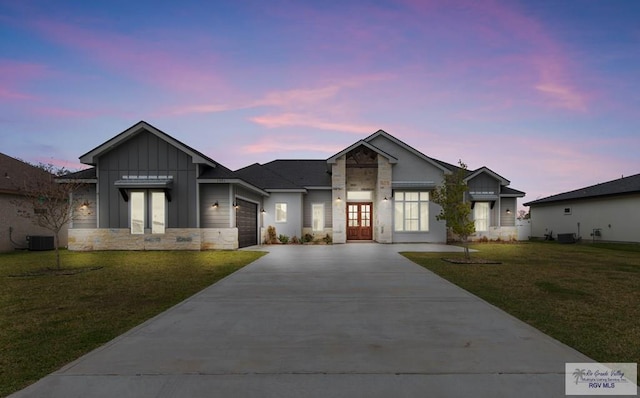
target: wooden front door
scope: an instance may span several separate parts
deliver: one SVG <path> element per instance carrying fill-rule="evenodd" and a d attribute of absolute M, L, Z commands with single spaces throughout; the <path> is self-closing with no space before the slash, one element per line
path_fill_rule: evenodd
<path fill-rule="evenodd" d="M 372 240 L 372 202 L 367 203 L 347 203 L 347 240 Z"/>

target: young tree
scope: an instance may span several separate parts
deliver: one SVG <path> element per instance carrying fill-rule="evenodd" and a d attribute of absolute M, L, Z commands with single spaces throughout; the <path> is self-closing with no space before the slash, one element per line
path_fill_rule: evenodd
<path fill-rule="evenodd" d="M 54 236 L 54 242 L 56 266 L 60 270 L 61 264 L 59 248 L 60 234 L 61 230 L 73 219 L 75 213 L 73 210 L 80 205 L 77 200 L 72 200 L 72 193 L 80 188 L 84 184 L 68 180 L 64 183 L 56 182 L 56 177 L 63 177 L 70 172 L 64 168 L 57 168 L 53 165 L 41 163 L 35 166 L 44 172 L 24 179 L 23 186 L 19 187 L 22 197 L 13 201 L 17 208 L 20 216 L 30 219 L 33 223 L 52 232 Z"/>
<path fill-rule="evenodd" d="M 475 232 L 475 226 L 474 221 L 470 219 L 471 209 L 470 203 L 464 200 L 465 194 L 469 189 L 465 181 L 467 166 L 460 160 L 458 169 L 444 176 L 443 184 L 436 189 L 433 193 L 433 201 L 442 207 L 441 213 L 435 218 L 446 221 L 448 229 L 460 238 L 464 247 L 465 258 L 469 260 L 470 256 L 467 237 Z"/>

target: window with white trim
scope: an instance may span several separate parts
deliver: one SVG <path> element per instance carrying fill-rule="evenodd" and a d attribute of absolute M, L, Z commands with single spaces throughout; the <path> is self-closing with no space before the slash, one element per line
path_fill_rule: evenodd
<path fill-rule="evenodd" d="M 325 206 L 322 202 L 318 204 L 312 204 L 312 227 L 313 231 L 323 231 L 324 229 Z"/>
<path fill-rule="evenodd" d="M 152 221 L 151 230 L 152 234 L 165 234 L 166 214 L 166 201 L 164 192 L 151 192 L 151 215 Z"/>
<path fill-rule="evenodd" d="M 145 228 L 148 228 L 148 220 L 150 220 L 150 228 L 152 234 L 164 234 L 166 227 L 166 197 L 164 192 L 158 191 L 145 191 L 131 191 L 129 196 L 130 216 L 130 222 L 131 234 L 145 234 Z"/>
<path fill-rule="evenodd" d="M 282 223 L 288 222 L 287 221 L 287 204 L 285 203 L 276 203 L 275 206 L 275 222 Z"/>
<path fill-rule="evenodd" d="M 130 194 L 130 220 L 131 234 L 144 234 L 146 220 L 145 191 L 132 191 Z"/>
<path fill-rule="evenodd" d="M 394 226 L 395 231 L 402 232 L 407 232 L 420 231 L 425 232 L 429 230 L 429 192 L 425 191 L 421 192 L 396 192 L 394 194 L 395 217 Z"/>
<path fill-rule="evenodd" d="M 488 202 L 476 202 L 474 206 L 474 222 L 476 231 L 487 231 L 489 226 L 489 220 L 490 208 Z"/>

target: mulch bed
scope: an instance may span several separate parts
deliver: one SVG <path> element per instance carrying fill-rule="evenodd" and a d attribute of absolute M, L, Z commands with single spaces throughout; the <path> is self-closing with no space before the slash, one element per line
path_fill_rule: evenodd
<path fill-rule="evenodd" d="M 52 276 L 65 275 L 73 275 L 86 272 L 98 270 L 104 268 L 103 266 L 94 266 L 92 267 L 64 268 L 59 269 L 55 268 L 49 268 L 49 267 L 27 272 L 19 274 L 15 274 L 7 275 L 10 277 L 30 277 L 47 276 L 54 275 Z"/>
<path fill-rule="evenodd" d="M 478 258 L 472 258 L 468 259 L 462 258 L 442 258 L 442 260 L 450 263 L 457 264 L 501 264 L 501 262 L 497 261 Z"/>

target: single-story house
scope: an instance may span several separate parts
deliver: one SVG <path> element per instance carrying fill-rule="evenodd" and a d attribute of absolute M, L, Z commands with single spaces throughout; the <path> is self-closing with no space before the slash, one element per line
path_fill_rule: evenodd
<path fill-rule="evenodd" d="M 19 213 L 28 212 L 33 213 L 29 206 L 20 206 L 19 203 L 25 201 L 25 188 L 29 187 L 31 182 L 39 180 L 49 181 L 53 184 L 54 176 L 44 170 L 4 154 L 0 153 L 0 252 L 12 251 L 18 249 L 28 249 L 31 243 L 31 248 L 40 250 L 44 248 L 51 248 L 53 232 L 34 223 L 32 219 L 24 217 Z M 67 241 L 66 227 L 61 232 L 59 246 L 67 246 Z M 29 241 L 28 237 L 37 237 L 38 243 L 35 238 Z M 43 247 L 42 242 L 47 242 Z"/>
<path fill-rule="evenodd" d="M 277 160 L 264 164 L 255 164 L 233 171 L 149 124 L 141 121 L 80 157 L 80 162 L 94 167 L 66 177 L 87 183 L 86 188 L 75 197 L 94 209 L 85 217 L 75 217 L 69 232 L 69 249 L 76 250 L 131 249 L 136 250 L 171 249 L 201 250 L 210 249 L 233 249 L 264 243 L 268 226 L 276 227 L 276 234 L 301 237 L 308 233 L 318 240 L 328 235 L 334 243 L 368 240 L 383 243 L 408 242 L 446 242 L 446 223 L 435 219 L 441 208 L 430 200 L 430 193 L 457 167 L 429 157 L 382 130 L 378 131 L 324 160 Z M 515 222 L 516 200 L 525 193 L 508 187 L 510 181 L 485 167 L 467 173 L 468 198 L 472 203 L 478 237 L 510 239 L 517 237 Z"/>
<path fill-rule="evenodd" d="M 541 238 L 551 234 L 555 239 L 559 235 L 569 234 L 576 239 L 581 238 L 596 241 L 629 242 L 640 242 L 640 182 L 640 174 L 634 175 L 539 199 L 523 204 L 530 207 L 532 237 Z"/>

